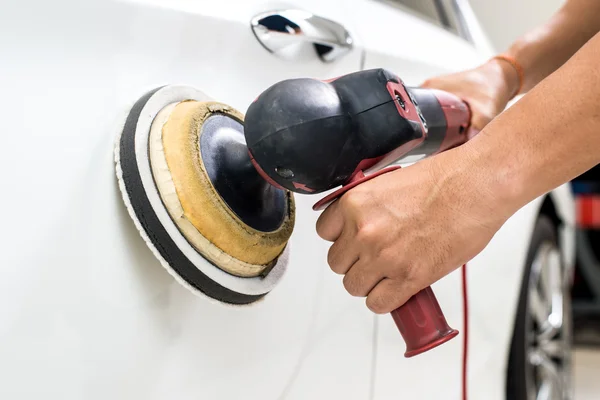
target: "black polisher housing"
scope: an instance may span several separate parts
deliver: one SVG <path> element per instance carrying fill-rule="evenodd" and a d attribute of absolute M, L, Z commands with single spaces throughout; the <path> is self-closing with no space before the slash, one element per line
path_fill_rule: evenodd
<path fill-rule="evenodd" d="M 386 89 L 386 84 L 391 81 L 402 84 L 396 76 L 383 69 L 377 69 L 354 73 L 326 82 L 313 79 L 295 79 L 279 82 L 262 93 L 247 111 L 245 121 L 245 134 L 248 147 L 256 162 L 271 179 L 281 186 L 293 191 L 317 193 L 330 189 L 345 183 L 362 160 L 377 158 L 407 142 L 421 137 L 422 133 L 419 123 L 407 120 L 398 114 L 394 99 Z"/>

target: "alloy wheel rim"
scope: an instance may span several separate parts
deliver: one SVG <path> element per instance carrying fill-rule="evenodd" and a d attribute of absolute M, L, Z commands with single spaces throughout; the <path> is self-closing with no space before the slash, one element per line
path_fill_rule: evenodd
<path fill-rule="evenodd" d="M 570 299 L 567 280 L 563 271 L 560 252 L 554 243 L 546 242 L 540 246 L 532 264 L 528 290 L 528 296 L 526 318 L 526 384 L 528 400 L 562 400 L 571 398 L 571 318 Z"/>

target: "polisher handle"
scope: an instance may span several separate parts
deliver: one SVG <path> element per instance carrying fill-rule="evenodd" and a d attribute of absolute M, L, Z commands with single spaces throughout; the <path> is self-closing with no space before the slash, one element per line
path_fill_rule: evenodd
<path fill-rule="evenodd" d="M 434 293 L 431 287 L 427 287 L 413 296 L 402 306 L 391 312 L 393 318 L 406 344 L 406 348 L 405 357 L 409 358 L 427 351 L 440 345 L 450 340 L 458 335 L 458 331 L 452 328 L 448 325 Z"/>
<path fill-rule="evenodd" d="M 444 343 L 458 335 L 458 331 L 453 329 L 448 325 L 434 293 L 431 287 L 427 287 L 413 296 L 402 306 L 391 312 L 393 318 L 406 344 L 405 357 L 409 358 L 427 351 Z M 334 192 L 323 198 L 312 207 L 316 210 L 322 210 L 349 190 L 365 182 L 383 174 L 399 169 L 401 166 L 395 165 L 383 169 L 370 175 L 358 174 L 354 175 L 351 181 Z"/>

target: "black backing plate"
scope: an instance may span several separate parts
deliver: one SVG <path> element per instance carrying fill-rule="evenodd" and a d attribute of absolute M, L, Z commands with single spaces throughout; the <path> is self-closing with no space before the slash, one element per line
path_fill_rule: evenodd
<path fill-rule="evenodd" d="M 176 273 L 189 284 L 204 294 L 210 297 L 226 303 L 235 304 L 247 304 L 257 301 L 266 294 L 252 295 L 239 293 L 226 288 L 212 280 L 198 269 L 181 251 L 160 222 L 145 193 L 137 164 L 135 153 L 135 140 L 137 121 L 145 105 L 160 88 L 151 91 L 139 99 L 131 109 L 125 123 L 120 141 L 120 162 L 123 173 L 122 178 L 124 182 L 127 194 L 137 218 L 154 246 L 163 258 Z"/>

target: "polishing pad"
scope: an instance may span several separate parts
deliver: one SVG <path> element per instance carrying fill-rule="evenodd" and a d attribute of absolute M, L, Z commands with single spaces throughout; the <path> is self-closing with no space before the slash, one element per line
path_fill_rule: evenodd
<path fill-rule="evenodd" d="M 288 258 L 288 241 L 294 225 L 294 203 L 291 193 L 271 186 L 252 168 L 243 133 L 243 115 L 227 105 L 215 102 L 198 90 L 183 86 L 167 86 L 155 90 L 140 98 L 130 110 L 116 144 L 115 157 L 119 185 L 128 211 L 145 241 L 164 267 L 182 284 L 196 293 L 230 304 L 249 304 L 263 297 L 277 284 L 286 269 Z"/>

